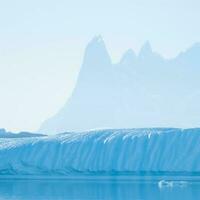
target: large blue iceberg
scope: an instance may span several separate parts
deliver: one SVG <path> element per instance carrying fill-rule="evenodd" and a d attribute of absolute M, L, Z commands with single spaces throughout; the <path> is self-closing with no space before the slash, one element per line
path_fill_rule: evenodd
<path fill-rule="evenodd" d="M 52 136 L 25 138 L 4 138 L 0 139 L 0 175 L 23 175 L 27 174 L 32 175 L 65 175 L 88 174 L 106 174 L 147 173 L 200 173 L 200 129 L 185 129 L 163 128 L 152 128 L 150 129 L 120 129 L 94 130 L 83 132 L 69 132 Z"/>

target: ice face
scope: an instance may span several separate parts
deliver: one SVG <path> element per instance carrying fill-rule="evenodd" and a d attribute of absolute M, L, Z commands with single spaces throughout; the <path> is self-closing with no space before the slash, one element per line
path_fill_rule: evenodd
<path fill-rule="evenodd" d="M 200 129 L 166 129 L 152 128 L 150 129 L 124 129 L 96 130 L 84 132 L 71 132 L 52 136 L 29 138 L 22 138 L 0 139 L 0 174 L 68 174 L 72 175 L 77 174 L 93 174 L 138 173 L 169 172 L 177 173 L 182 172 L 196 173 L 200 172 L 200 150 L 199 146 L 200 142 Z"/>

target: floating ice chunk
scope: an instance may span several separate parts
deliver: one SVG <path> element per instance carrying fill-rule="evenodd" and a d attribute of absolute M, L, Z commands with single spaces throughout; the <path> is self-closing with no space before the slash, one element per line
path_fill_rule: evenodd
<path fill-rule="evenodd" d="M 170 181 L 162 180 L 158 182 L 158 184 L 159 188 L 170 187 L 184 187 L 188 185 L 188 182 L 186 181 Z"/>

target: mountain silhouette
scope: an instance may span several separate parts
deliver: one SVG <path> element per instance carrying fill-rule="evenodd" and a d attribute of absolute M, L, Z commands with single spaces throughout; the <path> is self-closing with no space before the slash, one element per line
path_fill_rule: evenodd
<path fill-rule="evenodd" d="M 150 43 L 146 42 L 141 49 L 138 55 L 131 49 L 127 50 L 118 63 L 113 64 L 102 38 L 98 36 L 91 41 L 86 48 L 82 66 L 73 93 L 61 110 L 54 116 L 44 122 L 40 128 L 40 132 L 51 134 L 68 131 L 77 131 L 100 128 L 121 128 L 154 127 L 192 127 L 200 125 L 200 107 L 199 103 L 200 99 L 200 44 L 198 43 L 193 46 L 172 59 L 166 59 L 152 50 Z"/>
<path fill-rule="evenodd" d="M 2 128 L 0 128 L 0 138 L 20 138 L 35 137 L 43 137 L 47 135 L 42 134 L 34 133 L 23 131 L 24 132 L 15 133 L 9 132 Z"/>

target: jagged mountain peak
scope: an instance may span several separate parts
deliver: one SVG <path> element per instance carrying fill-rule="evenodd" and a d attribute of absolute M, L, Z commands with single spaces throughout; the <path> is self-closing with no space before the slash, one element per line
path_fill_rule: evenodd
<path fill-rule="evenodd" d="M 127 128 L 133 127 L 178 126 L 199 126 L 199 117 L 200 109 L 198 106 L 199 98 L 196 94 L 199 89 L 200 80 L 196 69 L 199 69 L 200 62 L 199 58 L 200 54 L 200 45 L 198 43 L 184 52 L 181 57 L 179 56 L 170 60 L 170 62 L 153 51 L 149 42 L 144 43 L 138 56 L 135 55 L 134 51 L 130 49 L 125 52 L 120 62 L 116 65 L 112 63 L 102 37 L 97 36 L 91 40 L 86 49 L 83 65 L 82 65 L 76 85 L 72 95 L 64 107 L 54 116 L 41 125 L 40 133 L 57 133 L 72 130 L 83 130 L 109 127 L 114 128 L 118 128 L 122 127 Z M 189 97 L 193 97 L 191 101 Z"/>
<path fill-rule="evenodd" d="M 111 59 L 106 47 L 106 46 L 102 37 L 100 36 L 95 36 L 89 43 L 86 48 L 85 52 L 84 61 L 83 63 L 86 64 L 91 64 L 96 65 L 96 64 L 100 65 L 101 63 L 106 65 L 111 64 Z"/>
<path fill-rule="evenodd" d="M 152 49 L 151 45 L 149 41 L 146 41 L 142 47 L 139 54 L 139 57 L 144 57 L 150 55 L 148 54 L 152 54 Z"/>
<path fill-rule="evenodd" d="M 96 35 L 98 36 L 94 36 L 90 41 L 89 44 L 96 43 L 103 43 L 104 45 L 104 41 L 102 36 L 100 35 Z"/>
<path fill-rule="evenodd" d="M 135 59 L 136 61 L 136 54 L 135 53 L 132 49 L 128 49 L 123 55 L 120 61 L 120 64 L 130 64 L 134 63 Z"/>

